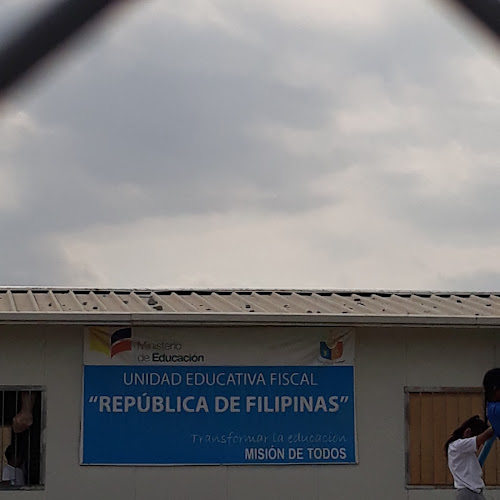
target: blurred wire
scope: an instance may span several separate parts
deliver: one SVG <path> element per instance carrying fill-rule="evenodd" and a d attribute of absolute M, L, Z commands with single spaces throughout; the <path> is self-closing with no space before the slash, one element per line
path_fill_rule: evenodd
<path fill-rule="evenodd" d="M 489 33 L 493 35 L 498 43 L 500 43 L 500 0 L 447 0 L 452 4 L 456 5 L 469 14 L 484 28 L 486 28 Z"/>
<path fill-rule="evenodd" d="M 123 3 L 128 0 L 60 0 L 50 6 L 11 37 L 0 49 L 0 98 L 22 78 L 28 74 L 41 61 L 52 52 L 77 33 L 91 21 L 96 19 L 114 4 Z"/>

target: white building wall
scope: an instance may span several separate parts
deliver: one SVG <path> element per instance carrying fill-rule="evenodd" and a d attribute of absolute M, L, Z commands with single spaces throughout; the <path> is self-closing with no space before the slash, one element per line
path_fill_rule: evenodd
<path fill-rule="evenodd" d="M 380 329 L 358 329 L 356 333 L 356 395 L 359 465 L 275 466 L 101 467 L 79 465 L 83 330 L 79 327 L 0 326 L 0 385 L 44 385 L 47 389 L 46 465 L 46 488 L 38 491 L 12 491 L 8 493 L 11 499 L 35 499 L 108 500 L 115 497 L 124 500 L 148 499 L 203 500 L 303 500 L 360 499 L 375 500 L 400 499 L 423 500 L 455 498 L 453 490 L 411 489 L 405 488 L 405 450 L 404 387 L 479 386 L 485 369 L 500 365 L 499 348 L 500 335 L 492 330 Z M 487 496 L 491 499 L 500 499 L 500 490 L 489 490 Z"/>

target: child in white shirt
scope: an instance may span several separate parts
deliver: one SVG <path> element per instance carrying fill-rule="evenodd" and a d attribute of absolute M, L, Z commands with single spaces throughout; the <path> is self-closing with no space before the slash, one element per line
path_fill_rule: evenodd
<path fill-rule="evenodd" d="M 454 480 L 454 485 L 457 490 L 457 499 L 464 500 L 475 500 L 484 499 L 483 491 L 485 486 L 482 476 L 482 470 L 477 457 L 477 452 L 485 442 L 493 436 L 493 430 L 477 415 L 464 422 L 458 429 L 456 429 L 445 445 L 445 450 L 447 455 L 449 468 Z"/>
<path fill-rule="evenodd" d="M 8 464 L 3 467 L 2 476 L 2 484 L 7 485 L 20 487 L 25 485 L 24 471 L 20 467 L 22 459 L 16 452 L 13 445 L 9 445 L 5 451 L 5 456 L 7 460 Z"/>

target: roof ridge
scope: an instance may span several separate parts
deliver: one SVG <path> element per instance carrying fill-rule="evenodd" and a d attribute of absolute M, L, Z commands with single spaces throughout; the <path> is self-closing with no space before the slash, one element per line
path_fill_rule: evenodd
<path fill-rule="evenodd" d="M 0 292 L 13 291 L 19 292 L 26 291 L 55 291 L 62 292 L 66 291 L 91 292 L 118 292 L 122 293 L 151 292 L 175 293 L 182 292 L 197 293 L 201 292 L 206 293 L 273 293 L 281 294 L 300 293 L 328 293 L 346 295 L 365 295 L 369 294 L 382 295 L 432 295 L 445 296 L 449 295 L 468 296 L 478 296 L 491 295 L 500 296 L 500 291 L 474 290 L 450 290 L 428 289 L 389 289 L 383 288 L 379 289 L 345 288 L 269 288 L 263 287 L 253 288 L 237 287 L 239 288 L 223 287 L 100 287 L 68 286 L 34 286 L 12 285 L 0 285 Z"/>

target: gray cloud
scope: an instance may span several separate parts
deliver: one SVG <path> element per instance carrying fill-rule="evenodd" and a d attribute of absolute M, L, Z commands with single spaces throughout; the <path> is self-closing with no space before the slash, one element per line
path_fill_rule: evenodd
<path fill-rule="evenodd" d="M 500 273 L 495 269 L 489 270 L 484 270 L 471 274 L 467 274 L 459 273 L 452 278 L 445 279 L 446 287 L 447 289 L 452 291 L 461 290 L 466 290 L 472 292 L 494 292 L 500 290 Z"/>
<path fill-rule="evenodd" d="M 165 15 L 145 25 L 117 18 L 116 22 L 128 22 L 129 32 L 102 29 L 41 73 L 14 103 L 30 115 L 41 129 L 26 135 L 21 146 L 0 157 L 0 163 L 16 169 L 22 185 L 22 203 L 13 214 L 0 215 L 0 229 L 11 242 L 2 249 L 5 283 L 69 282 L 73 272 L 49 245 L 51 234 L 82 230 L 97 224 L 126 224 L 148 216 L 231 212 L 239 209 L 269 213 L 298 213 L 337 203 L 340 198 L 310 189 L 310 181 L 330 172 L 341 172 L 356 164 L 365 165 L 379 191 L 378 203 L 420 230 L 437 237 L 458 239 L 468 230 L 472 236 L 493 230 L 492 214 L 499 209 L 494 193 L 499 180 L 484 180 L 457 197 L 425 199 L 417 188 L 419 180 L 413 173 L 383 171 L 388 150 L 413 146 L 431 150 L 452 139 L 480 152 L 499 153 L 495 138 L 500 118 L 495 108 L 477 102 L 477 96 L 465 96 L 456 68 L 463 57 L 474 57 L 475 42 L 463 41 L 463 36 L 439 14 L 387 21 L 387 30 L 370 33 L 350 29 L 326 30 L 286 22 L 271 14 L 240 12 L 236 6 L 226 7 L 230 18 L 244 31 L 239 35 L 211 24 L 193 26 Z M 350 85 L 359 76 L 376 76 L 390 102 L 425 108 L 429 113 L 427 126 L 415 125 L 374 133 L 347 133 L 331 125 L 331 118 L 357 104 Z M 253 132 L 267 122 L 314 134 L 326 130 L 324 141 L 331 147 L 328 153 L 299 155 Z M 276 70 L 289 56 L 322 62 L 333 73 L 332 81 L 306 84 L 277 77 Z M 404 93 L 407 86 L 422 90 L 414 102 Z M 344 186 L 346 196 L 356 186 Z"/>

